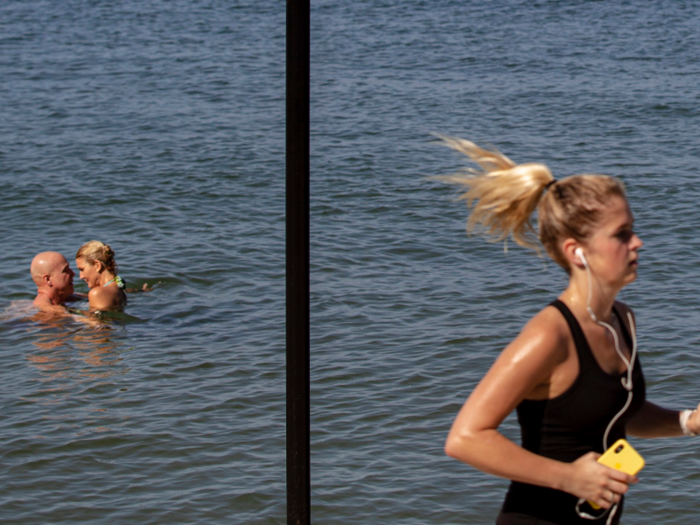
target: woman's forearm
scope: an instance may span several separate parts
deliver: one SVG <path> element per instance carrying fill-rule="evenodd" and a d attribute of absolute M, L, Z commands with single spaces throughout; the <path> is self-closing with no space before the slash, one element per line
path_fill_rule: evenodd
<path fill-rule="evenodd" d="M 647 401 L 636 415 L 628 422 L 626 430 L 630 434 L 637 437 L 648 438 L 674 437 L 683 435 L 679 421 L 679 411 L 664 408 Z"/>
<path fill-rule="evenodd" d="M 512 480 L 560 490 L 595 503 L 606 509 L 623 494 L 627 492 L 630 483 L 636 483 L 637 478 L 602 465 L 596 461 L 600 454 L 592 452 L 587 453 L 572 463 L 566 463 L 543 457 L 525 450 L 506 438 L 494 429 L 485 429 L 472 434 L 466 433 L 450 432 L 445 448 L 447 454 L 471 465 L 485 472 Z"/>
<path fill-rule="evenodd" d="M 477 432 L 473 435 L 459 434 L 451 432 L 445 445 L 446 454 L 487 473 L 512 480 L 561 490 L 565 490 L 567 477 L 571 476 L 571 465 L 537 455 L 524 449 L 508 439 L 496 430 L 489 429 Z"/>

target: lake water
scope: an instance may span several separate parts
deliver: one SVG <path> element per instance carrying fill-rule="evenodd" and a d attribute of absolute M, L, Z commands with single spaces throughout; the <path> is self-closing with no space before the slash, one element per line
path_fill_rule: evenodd
<path fill-rule="evenodd" d="M 0 237 L 0 346 L 4 362 L 0 379 L 0 520 L 4 523 L 100 524 L 285 523 L 284 114 L 285 6 L 283 2 L 195 1 L 6 0 L 0 4 Z M 624 180 L 643 241 L 638 280 L 621 294 L 637 313 L 641 354 L 651 399 L 672 408 L 693 407 L 700 397 L 700 267 L 698 159 L 700 155 L 700 5 L 680 2 L 544 1 L 319 1 L 312 2 L 311 283 L 312 520 L 316 523 L 488 524 L 494 521 L 507 484 L 445 457 L 441 448 L 454 415 L 497 354 L 529 318 L 560 292 L 567 279 L 557 266 L 515 246 L 508 250 L 464 233 L 464 205 L 453 202 L 454 191 L 425 178 L 460 168 L 464 160 L 431 141 L 430 132 L 453 134 L 496 146 L 517 162 L 546 162 L 558 177 L 585 172 L 612 174 Z M 94 237 L 113 245 L 122 274 L 131 286 L 155 285 L 152 292 L 131 295 L 125 316 L 93 327 L 77 317 L 58 320 L 38 318 L 27 303 L 35 296 L 28 269 L 32 257 L 42 250 L 61 250 L 71 261 L 80 244 Z M 692 524 L 700 482 L 700 440 L 632 440 L 648 463 L 626 503 L 626 524 Z M 516 440 L 519 433 L 511 416 L 502 430 Z"/>

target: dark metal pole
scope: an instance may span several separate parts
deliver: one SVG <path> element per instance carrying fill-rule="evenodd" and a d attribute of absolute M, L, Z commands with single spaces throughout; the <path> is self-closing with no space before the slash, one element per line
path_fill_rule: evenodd
<path fill-rule="evenodd" d="M 309 240 L 309 207 L 310 55 L 310 0 L 287 0 L 286 53 L 287 64 L 286 77 L 286 332 L 287 352 L 286 357 L 287 420 L 287 525 L 310 525 L 310 333 Z"/>

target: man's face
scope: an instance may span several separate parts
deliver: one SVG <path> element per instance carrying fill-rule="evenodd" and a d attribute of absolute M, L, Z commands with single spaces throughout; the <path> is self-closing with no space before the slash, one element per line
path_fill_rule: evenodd
<path fill-rule="evenodd" d="M 51 274 L 51 280 L 58 294 L 64 299 L 70 296 L 74 292 L 73 281 L 74 273 L 71 269 L 66 259 L 62 258 L 55 266 Z"/>

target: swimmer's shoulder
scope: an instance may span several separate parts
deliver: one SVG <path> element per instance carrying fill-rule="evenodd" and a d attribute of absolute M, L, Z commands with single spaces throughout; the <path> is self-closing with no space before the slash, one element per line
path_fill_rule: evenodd
<path fill-rule="evenodd" d="M 67 315 L 67 310 L 64 306 L 60 305 L 56 305 L 52 303 L 49 299 L 43 296 L 39 296 L 31 303 L 35 308 L 39 310 L 39 312 L 44 314 L 48 314 L 52 316 L 56 315 L 60 316 Z"/>
<path fill-rule="evenodd" d="M 37 295 L 32 304 L 36 307 L 40 308 L 52 305 L 51 301 L 46 296 L 42 295 Z"/>
<path fill-rule="evenodd" d="M 32 303 L 34 307 L 38 308 L 39 310 L 47 312 L 63 313 L 67 312 L 64 306 L 58 305 L 53 304 L 49 298 L 43 295 L 37 295 L 37 296 Z"/>
<path fill-rule="evenodd" d="M 91 289 L 88 294 L 89 305 L 92 310 L 104 310 L 122 306 L 124 302 L 124 293 L 114 282 L 107 286 L 99 286 Z"/>

